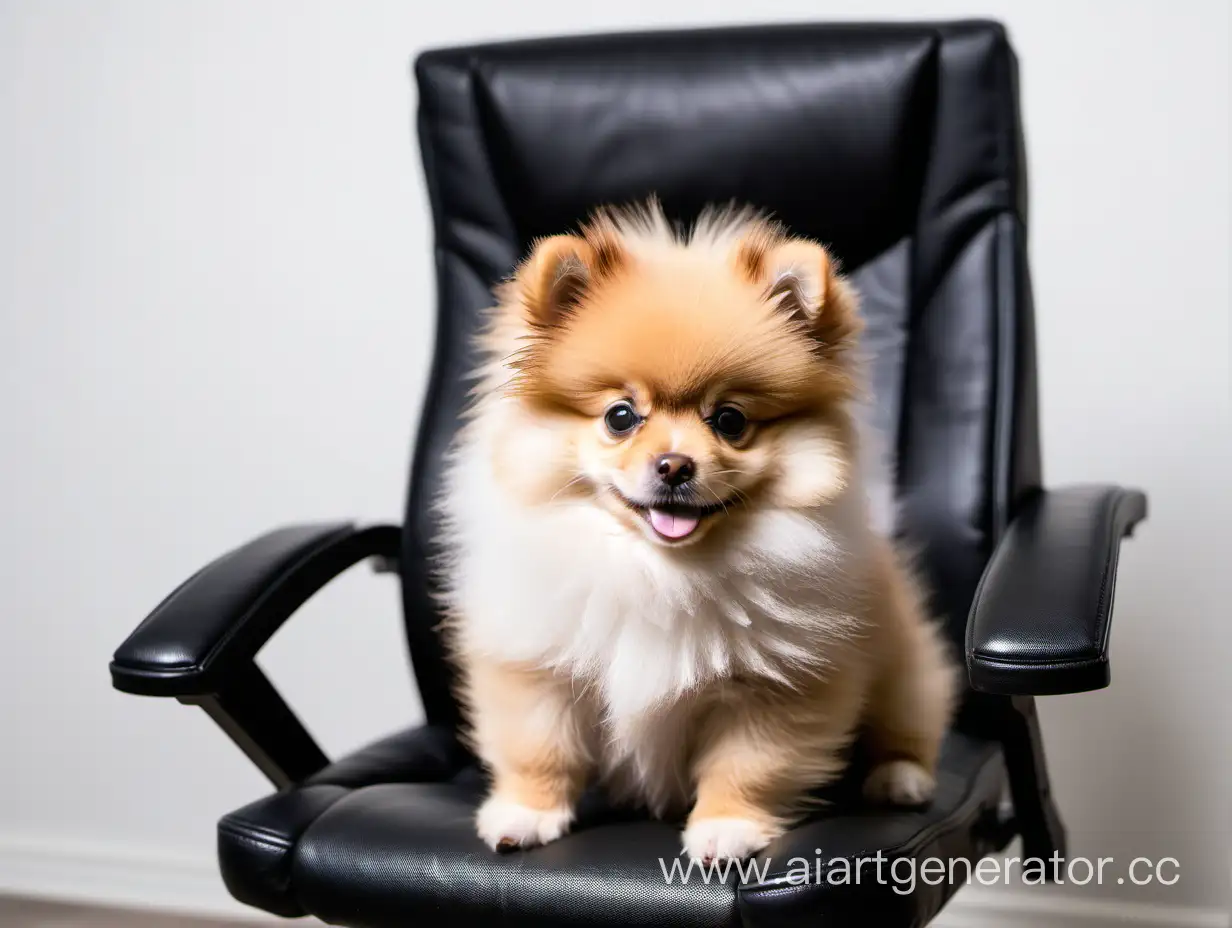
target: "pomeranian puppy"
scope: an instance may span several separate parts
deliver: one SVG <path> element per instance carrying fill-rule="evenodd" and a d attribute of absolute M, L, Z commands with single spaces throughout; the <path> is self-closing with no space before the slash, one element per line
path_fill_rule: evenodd
<path fill-rule="evenodd" d="M 939 746 L 950 721 L 957 683 L 940 635 L 925 615 L 921 593 L 887 536 L 873 525 L 858 410 L 863 387 L 857 344 L 861 327 L 855 295 L 825 250 L 748 210 L 707 210 L 690 230 L 676 230 L 653 201 L 648 207 L 598 212 L 576 234 L 545 238 L 502 288 L 484 331 L 475 398 L 451 456 L 443 502 L 446 525 L 445 601 L 450 644 L 461 669 L 471 745 L 493 779 L 476 819 L 479 836 L 492 848 L 506 850 L 548 843 L 568 832 L 580 793 L 591 781 L 658 816 L 688 815 L 682 841 L 689 856 L 703 860 L 747 857 L 783 832 L 807 807 L 810 790 L 838 778 L 857 732 L 865 732 L 874 763 L 863 790 L 871 801 L 916 805 L 930 798 Z"/>

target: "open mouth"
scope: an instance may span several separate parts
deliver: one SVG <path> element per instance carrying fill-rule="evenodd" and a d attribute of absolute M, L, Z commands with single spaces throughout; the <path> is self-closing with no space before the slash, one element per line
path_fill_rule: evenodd
<path fill-rule="evenodd" d="M 681 542 L 693 535 L 705 518 L 729 508 L 734 502 L 725 500 L 705 505 L 668 501 L 655 501 L 640 503 L 630 499 L 613 488 L 613 492 L 625 505 L 643 518 L 660 538 L 669 542 Z"/>

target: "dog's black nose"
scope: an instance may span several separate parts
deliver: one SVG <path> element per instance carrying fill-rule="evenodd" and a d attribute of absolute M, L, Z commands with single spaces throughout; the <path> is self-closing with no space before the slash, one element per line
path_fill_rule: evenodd
<path fill-rule="evenodd" d="M 676 487 L 688 482 L 693 478 L 695 471 L 694 462 L 689 456 L 678 453 L 672 452 L 661 455 L 656 462 L 656 471 L 663 482 L 672 487 Z"/>

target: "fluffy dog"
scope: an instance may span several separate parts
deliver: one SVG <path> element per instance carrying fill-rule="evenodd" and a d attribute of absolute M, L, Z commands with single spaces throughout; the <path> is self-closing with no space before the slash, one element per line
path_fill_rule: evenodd
<path fill-rule="evenodd" d="M 863 789 L 871 801 L 919 805 L 931 796 L 938 749 L 951 717 L 956 682 L 940 636 L 925 614 L 920 590 L 886 534 L 873 524 L 858 408 L 863 394 L 856 296 L 824 248 L 746 210 L 707 210 L 690 230 L 675 229 L 655 203 L 637 209 L 600 211 L 576 234 L 544 238 L 499 292 L 482 337 L 474 402 L 451 455 L 444 500 L 447 552 L 444 583 L 450 642 L 462 672 L 471 743 L 492 776 L 491 792 L 477 814 L 478 833 L 491 847 L 506 850 L 550 842 L 568 832 L 580 791 L 596 779 L 617 799 L 643 805 L 658 816 L 687 815 L 683 848 L 698 859 L 745 858 L 784 831 L 806 807 L 810 790 L 839 776 L 856 733 L 864 730 L 874 763 Z"/>

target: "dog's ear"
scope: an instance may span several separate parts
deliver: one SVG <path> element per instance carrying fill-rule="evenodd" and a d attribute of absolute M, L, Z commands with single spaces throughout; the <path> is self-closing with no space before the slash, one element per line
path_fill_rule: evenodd
<path fill-rule="evenodd" d="M 744 259 L 745 266 L 756 272 L 756 278 L 764 287 L 767 300 L 774 303 L 778 310 L 797 320 L 815 337 L 826 352 L 841 351 L 853 344 L 862 327 L 856 291 L 840 273 L 836 261 L 822 245 L 802 239 L 788 239 L 764 248 L 753 268 L 749 258 Z"/>
<path fill-rule="evenodd" d="M 518 275 L 522 299 L 531 323 L 544 326 L 553 326 L 575 311 L 594 281 L 596 269 L 596 252 L 591 243 L 581 237 L 572 235 L 557 235 L 539 240 Z"/>

